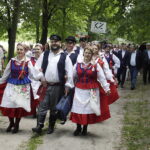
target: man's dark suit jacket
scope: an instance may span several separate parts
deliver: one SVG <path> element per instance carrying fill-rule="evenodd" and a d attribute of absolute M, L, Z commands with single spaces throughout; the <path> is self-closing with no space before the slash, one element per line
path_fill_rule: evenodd
<path fill-rule="evenodd" d="M 129 53 L 126 49 L 125 54 L 123 58 L 122 57 L 122 51 L 121 49 L 118 53 L 118 57 L 120 60 L 120 68 L 126 68 L 127 64 L 128 66 Z"/>
<path fill-rule="evenodd" d="M 146 49 L 143 53 L 143 67 L 148 66 L 146 65 L 150 65 L 150 60 L 148 55 L 148 51 Z"/>
<path fill-rule="evenodd" d="M 141 69 L 142 65 L 142 56 L 140 51 L 138 49 L 136 52 L 136 67 L 139 71 Z M 129 52 L 128 66 L 130 67 L 131 66 L 130 62 L 131 60 L 131 56 L 132 52 Z"/>

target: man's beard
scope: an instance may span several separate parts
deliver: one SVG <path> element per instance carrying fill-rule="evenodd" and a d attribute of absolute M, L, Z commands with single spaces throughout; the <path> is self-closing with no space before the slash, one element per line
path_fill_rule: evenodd
<path fill-rule="evenodd" d="M 56 51 L 60 49 L 60 46 L 58 45 L 51 45 L 51 49 L 52 51 Z"/>

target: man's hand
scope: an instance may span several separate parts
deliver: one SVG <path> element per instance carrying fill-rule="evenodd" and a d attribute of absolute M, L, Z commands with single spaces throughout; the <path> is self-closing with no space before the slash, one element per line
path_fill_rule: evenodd
<path fill-rule="evenodd" d="M 70 88 L 65 86 L 65 96 L 67 96 L 69 94 L 70 90 Z"/>
<path fill-rule="evenodd" d="M 41 81 L 41 82 L 43 86 L 43 87 L 47 87 L 47 81 Z"/>

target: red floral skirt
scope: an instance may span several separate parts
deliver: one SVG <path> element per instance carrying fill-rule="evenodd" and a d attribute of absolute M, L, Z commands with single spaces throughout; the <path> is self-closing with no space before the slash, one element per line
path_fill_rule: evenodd
<path fill-rule="evenodd" d="M 7 116 L 12 118 L 17 117 L 15 118 L 20 118 L 26 116 L 33 115 L 35 112 L 35 110 L 39 102 L 38 100 L 34 100 L 32 89 L 31 90 L 31 112 L 28 112 L 24 109 L 20 107 L 21 108 L 12 108 L 0 107 L 1 113 L 4 115 L 2 116 Z M 5 83 L 6 84 L 1 84 L 0 87 L 0 105 L 2 100 L 2 99 L 5 88 L 7 84 Z"/>

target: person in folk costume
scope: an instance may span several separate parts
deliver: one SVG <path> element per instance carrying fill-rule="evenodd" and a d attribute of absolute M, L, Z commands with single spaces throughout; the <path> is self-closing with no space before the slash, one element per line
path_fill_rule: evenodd
<path fill-rule="evenodd" d="M 113 103 L 117 100 L 119 99 L 118 91 L 117 88 L 117 84 L 115 78 L 112 73 L 110 69 L 109 68 L 108 62 L 107 61 L 104 56 L 105 55 L 101 53 L 100 55 L 100 53 L 97 45 L 93 45 L 92 48 L 93 46 L 93 53 L 94 53 L 93 57 L 93 61 L 95 61 L 95 63 L 99 63 L 101 66 L 103 70 L 106 77 L 107 81 L 110 85 L 110 90 L 111 92 L 109 96 L 106 96 L 106 95 L 103 89 L 101 88 L 100 87 L 101 97 L 103 97 L 103 99 L 109 103 L 107 104 L 111 104 Z"/>
<path fill-rule="evenodd" d="M 108 45 L 106 45 L 104 51 L 105 49 L 105 51 L 104 55 L 109 65 L 109 67 L 115 77 L 117 75 L 117 71 L 120 66 L 120 61 L 118 57 L 111 52 L 111 47 L 108 43 Z"/>
<path fill-rule="evenodd" d="M 79 49 L 75 50 L 79 53 L 77 60 L 79 62 L 83 60 L 83 56 L 84 48 L 87 46 L 88 42 L 88 38 L 84 36 L 82 36 L 81 38 L 80 36 L 79 42 L 80 44 Z"/>
<path fill-rule="evenodd" d="M 65 39 L 66 43 L 66 47 L 65 51 L 68 56 L 69 56 L 71 60 L 73 65 L 77 62 L 78 57 L 79 53 L 78 52 L 75 45 L 76 41 L 75 37 L 73 36 L 69 36 Z"/>
<path fill-rule="evenodd" d="M 30 78 L 40 79 L 42 77 L 42 73 L 39 71 L 34 69 L 34 68 L 30 60 L 26 58 L 25 53 L 25 47 L 22 43 L 18 43 L 17 46 L 17 56 L 11 59 L 7 65 L 3 75 L 0 79 L 0 109 L 3 115 L 8 117 L 9 119 L 9 125 L 5 132 L 8 132 L 17 133 L 19 129 L 19 125 L 21 118 L 25 116 L 32 115 L 32 111 L 35 106 L 36 108 L 33 97 L 32 93 L 31 82 Z M 6 84 L 6 85 L 3 84 L 7 83 Z"/>
<path fill-rule="evenodd" d="M 74 69 L 74 77 L 77 80 L 75 84 L 75 91 L 71 113 L 70 120 L 75 123 L 76 123 L 77 126 L 75 131 L 74 132 L 74 136 L 76 136 L 80 134 L 85 135 L 87 135 L 87 128 L 88 124 L 92 124 L 103 121 L 109 118 L 110 118 L 110 112 L 108 106 L 108 105 L 104 107 L 107 107 L 107 112 L 103 112 L 104 108 L 102 103 L 104 103 L 100 100 L 99 85 L 99 81 L 102 85 L 102 86 L 107 94 L 109 95 L 110 93 L 109 85 L 106 80 L 105 76 L 101 67 L 98 63 L 93 65 L 91 61 L 92 61 L 93 51 L 90 47 L 86 47 L 84 50 L 83 57 L 84 57 L 83 61 L 79 63 L 79 62 L 75 64 Z M 89 94 L 95 94 L 96 98 L 96 104 L 100 112 L 101 113 L 97 114 L 96 113 L 92 108 L 91 103 L 92 99 L 90 99 L 91 95 Z"/>
<path fill-rule="evenodd" d="M 33 56 L 31 57 L 31 61 L 33 65 L 34 67 L 37 60 L 40 56 L 43 51 L 43 47 L 42 44 L 38 43 L 36 44 L 35 45 L 33 49 Z M 41 82 L 39 81 L 32 80 L 31 87 L 32 85 L 34 100 L 35 98 L 38 105 L 39 103 L 39 95 L 37 93 L 39 88 L 41 84 Z M 36 116 L 36 106 L 35 109 L 33 110 L 34 114 L 33 112 L 33 118 L 37 117 Z"/>
<path fill-rule="evenodd" d="M 42 79 L 42 82 L 43 86 L 47 87 L 46 92 L 43 99 L 40 103 L 38 109 L 37 122 L 37 126 L 34 128 L 32 128 L 32 131 L 37 133 L 41 133 L 44 126 L 44 124 L 46 116 L 48 110 L 50 110 L 49 123 L 47 134 L 50 134 L 54 132 L 54 129 L 55 123 L 57 119 L 57 112 L 56 108 L 55 108 L 61 98 L 65 93 L 66 96 L 69 92 L 70 88 L 74 88 L 73 79 L 73 68 L 72 63 L 70 59 L 61 48 L 61 37 L 58 35 L 51 35 L 50 37 L 51 43 L 50 47 L 51 49 L 47 51 L 44 51 L 39 58 L 36 63 L 35 67 L 42 69 L 44 79 Z M 67 77 L 67 78 L 64 77 L 68 76 Z"/>
<path fill-rule="evenodd" d="M 78 47 L 75 46 L 76 42 L 76 40 L 74 36 L 69 36 L 64 40 L 66 41 L 65 46 L 65 50 L 64 50 L 66 54 L 70 57 L 72 64 L 73 65 L 75 65 L 77 61 L 79 53 L 78 49 L 79 51 Z M 74 88 L 72 89 L 70 89 L 70 95 L 72 98 L 73 99 L 74 92 Z M 62 120 L 61 124 L 64 124 L 66 121 L 67 120 Z"/>
<path fill-rule="evenodd" d="M 35 64 L 38 58 L 39 58 L 43 51 L 43 47 L 42 44 L 39 43 L 35 44 L 35 45 L 33 49 L 33 53 L 32 51 L 33 55 L 31 58 L 31 61 L 34 67 L 35 65 Z"/>

